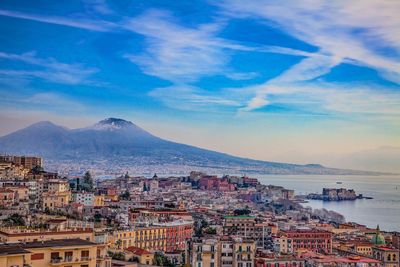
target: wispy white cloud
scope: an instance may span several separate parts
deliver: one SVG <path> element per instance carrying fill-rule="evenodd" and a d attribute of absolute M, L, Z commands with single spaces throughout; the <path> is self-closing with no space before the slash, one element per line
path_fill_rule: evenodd
<path fill-rule="evenodd" d="M 213 92 L 209 92 L 193 86 L 181 85 L 167 87 L 158 88 L 150 92 L 149 95 L 157 99 L 169 107 L 175 109 L 192 111 L 213 112 L 221 112 L 231 110 L 231 112 L 241 106 L 240 99 L 236 99 L 233 97 L 228 97 L 226 90 L 220 93 Z"/>
<path fill-rule="evenodd" d="M 252 88 L 253 92 L 263 92 L 263 97 L 255 97 L 250 101 L 267 101 L 259 104 L 263 106 L 267 105 L 286 106 L 295 108 L 300 112 L 304 112 L 308 113 L 318 112 L 337 117 L 350 115 L 354 119 L 369 119 L 386 120 L 389 124 L 397 121 L 400 114 L 400 92 L 396 91 L 386 90 L 382 87 L 375 87 L 358 85 L 358 86 L 328 83 L 314 82 L 313 84 L 305 83 L 298 83 L 267 85 L 256 86 Z"/>
<path fill-rule="evenodd" d="M 0 52 L 0 60 L 20 61 L 37 67 L 39 69 L 31 70 L 0 69 L 0 76 L 12 77 L 16 78 L 27 79 L 35 77 L 57 83 L 74 85 L 79 84 L 85 84 L 96 85 L 96 82 L 89 80 L 90 76 L 99 71 L 94 68 L 87 68 L 80 64 L 68 64 L 62 63 L 52 58 L 46 58 L 46 59 L 37 57 L 35 53 L 32 52 L 23 54 L 15 54 Z"/>
<path fill-rule="evenodd" d="M 343 62 L 364 66 L 377 70 L 386 79 L 400 84 L 400 17 L 397 13 L 400 9 L 400 1 L 379 1 L 375 0 L 367 1 L 321 1 L 317 0 L 301 1 L 270 1 L 258 0 L 249 2 L 235 1 L 225 1 L 220 5 L 228 16 L 237 17 L 250 17 L 258 19 L 272 26 L 277 27 L 298 39 L 320 48 L 318 53 L 309 57 L 285 72 L 279 77 L 265 84 L 249 103 L 246 109 L 250 110 L 258 108 L 269 103 L 265 98 L 270 87 L 283 82 L 295 82 L 314 79 L 329 72 L 331 68 Z M 394 52 L 389 56 L 382 53 L 382 49 L 390 49 Z"/>
<path fill-rule="evenodd" d="M 86 14 L 71 16 L 54 16 L 40 15 L 0 9 L 0 15 L 29 20 L 101 32 L 114 31 L 131 31 L 146 37 L 146 45 L 142 54 L 127 53 L 123 56 L 141 67 L 145 73 L 175 82 L 183 82 L 194 81 L 203 76 L 222 75 L 233 80 L 247 80 L 258 76 L 257 72 L 244 73 L 236 71 L 228 66 L 232 55 L 234 51 L 253 51 L 284 54 L 299 56 L 308 56 L 310 53 L 289 48 L 274 46 L 263 46 L 257 47 L 245 45 L 218 37 L 219 32 L 227 25 L 223 20 L 217 20 L 217 22 L 189 27 L 182 26 L 170 13 L 158 10 L 152 10 L 134 18 L 122 18 L 117 22 L 105 21 L 96 16 L 92 18 Z M 104 0 L 86 0 L 85 4 L 90 13 L 94 12 L 103 15 L 115 14 Z"/>
<path fill-rule="evenodd" d="M 38 108 L 43 111 L 54 112 L 58 114 L 78 114 L 86 111 L 86 106 L 78 100 L 64 94 L 57 92 L 41 92 L 37 93 L 33 92 L 29 93 L 27 92 L 23 93 L 17 93 L 11 90 L 4 90 L 0 91 L 1 107 L 0 109 L 4 114 L 12 110 L 22 107 L 27 110 L 38 110 Z"/>
<path fill-rule="evenodd" d="M 253 78 L 255 74 L 238 73 L 226 67 L 230 59 L 230 54 L 225 50 L 250 50 L 254 49 L 216 37 L 223 26 L 223 23 L 206 24 L 191 28 L 180 26 L 169 13 L 153 10 L 135 18 L 129 20 L 125 25 L 126 28 L 142 35 L 146 36 L 146 47 L 144 53 L 139 55 L 135 54 L 128 54 L 124 56 L 134 63 L 139 65 L 145 73 L 163 78 L 174 82 L 191 81 L 195 80 L 202 76 L 215 75 L 225 75 L 234 79 L 246 79 Z"/>
<path fill-rule="evenodd" d="M 204 76 L 221 75 L 233 80 L 245 80 L 252 79 L 260 75 L 255 72 L 244 73 L 236 71 L 229 67 L 230 60 L 235 51 L 278 53 L 299 56 L 308 56 L 312 54 L 310 53 L 289 48 L 274 46 L 252 46 L 246 45 L 218 37 L 219 33 L 226 25 L 225 21 L 221 20 L 208 24 L 204 24 L 193 27 L 186 27 L 179 24 L 176 19 L 167 12 L 156 10 L 152 10 L 142 15 L 122 23 L 126 29 L 130 30 L 145 36 L 146 44 L 143 54 L 126 54 L 125 57 L 134 63 L 140 66 L 145 73 L 178 83 L 194 81 Z"/>
<path fill-rule="evenodd" d="M 91 12 L 97 13 L 103 15 L 111 15 L 115 14 L 114 10 L 111 9 L 106 0 L 85 0 L 83 1 L 87 9 Z"/>
<path fill-rule="evenodd" d="M 192 111 L 230 113 L 235 113 L 238 109 L 242 111 L 238 113 L 241 117 L 251 115 L 247 113 L 245 108 L 248 104 L 249 100 L 256 100 L 263 103 L 255 103 L 263 106 L 268 105 L 273 105 L 276 107 L 292 107 L 297 113 L 290 115 L 308 116 L 312 116 L 316 114 L 323 114 L 334 118 L 350 116 L 361 120 L 376 120 L 391 124 L 395 123 L 400 115 L 400 92 L 387 90 L 381 87 L 373 87 L 359 86 L 356 88 L 351 88 L 342 84 L 332 84 L 317 82 L 312 85 L 305 83 L 296 83 L 268 85 L 260 85 L 243 88 L 227 88 L 217 91 L 212 92 L 196 87 L 181 85 L 155 89 L 149 94 L 171 108 Z M 263 98 L 253 98 L 253 95 L 259 92 L 263 92 Z"/>
<path fill-rule="evenodd" d="M 111 31 L 117 29 L 117 25 L 115 23 L 98 19 L 94 20 L 89 19 L 81 16 L 77 17 L 52 16 L 40 15 L 8 10 L 0 9 L 0 16 L 4 16 L 22 19 L 40 22 L 59 25 L 71 27 L 93 31 L 104 32 Z"/>
<path fill-rule="evenodd" d="M 38 93 L 26 98 L 25 98 L 20 101 L 30 104 L 45 106 L 55 107 L 60 108 L 71 110 L 73 110 L 76 112 L 81 111 L 85 109 L 85 106 L 75 100 L 68 98 L 68 97 L 58 93 L 46 92 L 48 93 Z"/>

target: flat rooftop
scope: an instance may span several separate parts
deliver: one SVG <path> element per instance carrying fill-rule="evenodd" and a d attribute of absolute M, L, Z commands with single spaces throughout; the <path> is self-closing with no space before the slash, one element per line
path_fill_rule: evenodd
<path fill-rule="evenodd" d="M 18 251 L 18 249 L 21 251 L 31 248 L 35 248 L 56 247 L 69 247 L 88 246 L 92 246 L 97 244 L 95 243 L 81 239 L 62 239 L 58 240 L 38 241 L 24 243 L 0 245 L 0 254 L 4 251 Z"/>

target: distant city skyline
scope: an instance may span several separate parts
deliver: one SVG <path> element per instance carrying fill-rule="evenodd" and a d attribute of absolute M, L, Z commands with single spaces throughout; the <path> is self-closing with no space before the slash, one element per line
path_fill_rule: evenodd
<path fill-rule="evenodd" d="M 400 2 L 392 1 L 257 1 L 126 1 L 93 0 L 60 2 L 42 1 L 35 3 L 5 0 L 0 3 L 0 136 L 39 121 L 47 120 L 72 128 L 85 127 L 110 116 L 126 119 L 163 138 L 244 157 L 272 161 L 296 163 L 319 163 L 333 167 L 400 172 L 397 162 L 400 155 L 400 25 Z"/>

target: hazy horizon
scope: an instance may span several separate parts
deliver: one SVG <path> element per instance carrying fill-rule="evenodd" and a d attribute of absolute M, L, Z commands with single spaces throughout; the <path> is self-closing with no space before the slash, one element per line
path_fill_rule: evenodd
<path fill-rule="evenodd" d="M 277 158 L 258 158 L 252 155 L 235 153 L 235 151 L 230 152 L 228 148 L 220 147 L 225 150 L 220 150 L 210 146 L 209 142 L 205 143 L 200 142 L 196 143 L 190 143 L 190 139 L 184 138 L 188 136 L 185 135 L 179 136 L 184 140 L 177 139 L 177 134 L 172 129 L 171 133 L 158 130 L 158 127 L 155 128 L 150 124 L 143 122 L 144 125 L 149 125 L 148 127 L 144 127 L 140 122 L 129 120 L 131 121 L 147 131 L 157 136 L 168 140 L 186 144 L 230 154 L 236 156 L 261 160 L 276 162 L 304 164 L 321 164 L 327 167 L 343 168 L 373 171 L 377 171 L 399 173 L 400 169 L 397 165 L 396 161 L 400 152 L 400 147 L 382 147 L 368 151 L 361 151 L 353 153 L 341 154 L 318 155 L 319 161 L 317 162 L 295 156 L 291 161 L 285 161 L 285 157 L 281 159 Z M 86 121 L 79 124 L 65 124 L 65 121 L 58 122 L 44 119 L 19 126 L 15 125 L 16 127 L 10 131 L 4 133 L 0 132 L 0 137 L 19 130 L 41 121 L 49 121 L 57 125 L 66 127 L 72 129 L 84 128 L 93 125 L 104 118 L 100 118 L 96 121 Z M 387 151 L 394 153 L 393 155 L 388 155 Z M 374 155 L 373 153 L 377 153 L 379 155 Z M 187 139 L 187 142 L 183 141 Z M 122 118 L 128 120 L 130 119 Z"/>
<path fill-rule="evenodd" d="M 110 116 L 129 120 L 158 136 L 170 140 L 243 157 L 269 161 L 305 164 L 316 163 L 331 167 L 392 172 L 400 172 L 400 18 L 397 13 L 400 8 L 400 2 L 392 1 L 288 1 L 283 3 L 279 1 L 198 1 L 177 3 L 158 1 L 111 1 L 93 0 L 60 2 L 48 1 L 33 3 L 6 0 L 0 3 L 0 137 L 36 122 L 46 120 L 72 128 L 85 127 Z"/>

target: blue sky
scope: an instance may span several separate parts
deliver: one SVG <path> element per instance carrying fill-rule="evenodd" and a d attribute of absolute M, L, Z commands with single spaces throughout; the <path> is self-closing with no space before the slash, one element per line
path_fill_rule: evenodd
<path fill-rule="evenodd" d="M 104 117 L 122 117 L 133 121 L 161 136 L 170 139 L 243 156 L 269 160 L 305 163 L 322 161 L 327 164 L 340 164 L 324 158 L 384 147 L 400 147 L 400 3 L 396 1 L 246 1 L 127 1 L 86 0 L 82 1 L 31 1 L 3 0 L 0 4 L 0 119 L 2 126 L 1 135 L 39 120 L 49 120 L 72 127 L 84 126 Z"/>

